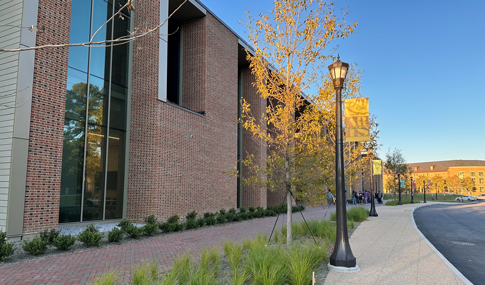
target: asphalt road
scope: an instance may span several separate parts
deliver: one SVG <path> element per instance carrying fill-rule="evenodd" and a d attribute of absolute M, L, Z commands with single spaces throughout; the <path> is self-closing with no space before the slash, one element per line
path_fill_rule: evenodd
<path fill-rule="evenodd" d="M 434 246 L 449 261 L 469 280 L 474 284 L 485 284 L 485 202 L 459 204 L 443 204 L 421 207 L 415 210 L 414 215 L 417 227 Z"/>

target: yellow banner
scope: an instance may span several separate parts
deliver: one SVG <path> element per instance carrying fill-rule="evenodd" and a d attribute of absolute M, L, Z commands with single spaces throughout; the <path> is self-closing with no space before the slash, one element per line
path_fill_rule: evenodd
<path fill-rule="evenodd" d="M 356 99 L 346 99 L 344 107 L 345 123 L 346 130 L 345 133 L 345 138 L 346 142 L 370 141 L 369 122 L 369 104 L 368 102 L 369 98 L 358 98 Z"/>
<path fill-rule="evenodd" d="M 374 160 L 372 161 L 373 169 L 373 174 L 376 175 L 381 175 L 382 173 L 382 164 L 381 160 Z"/>

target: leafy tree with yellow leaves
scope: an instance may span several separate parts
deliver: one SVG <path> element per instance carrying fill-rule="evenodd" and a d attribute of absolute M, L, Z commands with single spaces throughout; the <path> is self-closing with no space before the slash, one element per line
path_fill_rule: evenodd
<path fill-rule="evenodd" d="M 317 0 L 310 1 L 300 0 L 276 0 L 270 16 L 261 15 L 256 19 L 249 17 L 248 23 L 250 43 L 254 46 L 254 53 L 248 53 L 247 59 L 250 63 L 250 69 L 255 79 L 254 84 L 261 97 L 269 103 L 263 114 L 253 114 L 249 103 L 243 99 L 241 123 L 255 138 L 264 141 L 268 146 L 266 162 L 262 165 L 249 156 L 241 162 L 250 170 L 243 178 L 244 182 L 258 185 L 270 189 L 285 189 L 287 193 L 287 244 L 291 245 L 292 238 L 291 219 L 292 206 L 291 192 L 299 199 L 306 198 L 321 197 L 324 185 L 332 184 L 330 174 L 334 167 L 332 139 L 328 135 L 336 128 L 329 101 L 334 95 L 330 95 L 328 72 L 324 62 L 331 57 L 331 52 L 325 53 L 327 47 L 332 40 L 345 37 L 354 32 L 355 23 L 351 25 L 345 25 L 344 14 L 340 20 L 334 13 L 333 5 Z M 356 81 L 349 84 L 350 90 L 359 89 L 358 73 L 353 73 Z M 314 196 L 313 192 L 321 193 Z M 360 151 L 354 148 L 354 153 Z"/>

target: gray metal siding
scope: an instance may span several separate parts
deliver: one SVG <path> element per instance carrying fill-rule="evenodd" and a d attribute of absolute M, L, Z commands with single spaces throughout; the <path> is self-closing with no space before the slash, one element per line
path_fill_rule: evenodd
<path fill-rule="evenodd" d="M 0 230 L 6 230 L 10 176 L 14 117 L 16 100 L 19 65 L 19 52 L 0 53 Z M 23 0 L 0 0 L 0 28 L 1 48 L 19 48 L 21 40 L 21 33 L 23 6 Z"/>

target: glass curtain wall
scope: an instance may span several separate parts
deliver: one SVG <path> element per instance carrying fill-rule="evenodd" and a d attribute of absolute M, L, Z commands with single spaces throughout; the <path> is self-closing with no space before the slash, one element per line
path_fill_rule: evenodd
<path fill-rule="evenodd" d="M 101 46 L 81 47 L 70 47 L 69 54 L 64 131 L 59 223 L 122 218 L 124 169 L 126 133 L 128 66 L 129 44 L 110 43 Z M 106 21 L 125 3 L 119 0 L 72 0 L 70 43 L 88 42 L 92 37 L 94 42 L 120 38 L 129 34 L 130 20 L 128 11 L 123 11 L 122 17 L 116 16 L 106 24 Z"/>

